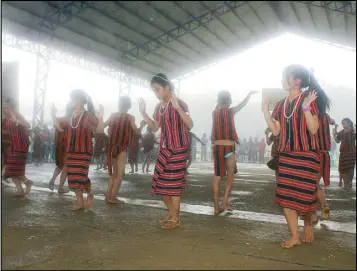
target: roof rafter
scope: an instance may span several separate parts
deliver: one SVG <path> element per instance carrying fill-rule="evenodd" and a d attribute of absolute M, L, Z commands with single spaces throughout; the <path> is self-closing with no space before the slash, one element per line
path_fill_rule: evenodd
<path fill-rule="evenodd" d="M 197 18 L 186 23 L 178 26 L 162 34 L 155 39 L 159 40 L 165 43 L 169 43 L 175 40 L 180 37 L 192 32 L 192 31 L 196 29 L 202 25 L 207 23 L 215 19 L 214 13 L 217 12 L 222 15 L 224 13 L 232 11 L 232 9 L 236 9 L 246 3 L 243 1 L 224 1 L 229 3 L 227 4 L 225 3 L 221 5 L 214 10 L 209 12 L 207 12 Z M 146 53 L 150 53 L 156 50 L 161 46 L 156 42 L 154 43 L 150 41 L 146 41 L 140 45 L 142 49 L 146 51 Z M 140 48 L 135 48 L 130 51 L 138 50 Z"/>
<path fill-rule="evenodd" d="M 115 4 L 119 6 L 124 10 L 135 17 L 143 21 L 149 25 L 163 32 L 165 31 L 164 29 L 160 27 L 146 19 L 140 16 L 135 12 L 132 10 L 128 8 L 119 1 L 114 1 Z M 194 63 L 194 61 L 193 61 L 185 55 L 178 51 L 173 48 L 169 47 L 164 47 L 171 51 L 177 54 L 181 57 L 190 62 Z M 191 49 L 188 45 L 181 41 L 177 40 L 177 42 L 178 42 L 185 47 L 191 50 Z"/>
<path fill-rule="evenodd" d="M 328 1 L 330 2 L 324 1 L 293 1 L 303 3 L 309 6 L 314 6 L 331 10 L 337 12 L 345 14 L 352 16 L 356 16 L 356 11 L 353 11 L 351 1 Z M 347 8 L 348 6 L 348 10 Z"/>
<path fill-rule="evenodd" d="M 157 8 L 158 7 L 153 6 L 150 2 L 146 1 L 145 0 L 145 4 L 152 8 L 153 9 L 162 16 L 176 25 L 178 26 L 183 24 L 175 20 L 162 11 Z M 198 40 L 203 44 L 210 48 L 213 51 L 218 51 L 206 42 L 204 41 L 191 31 L 191 34 Z M 195 50 L 196 51 L 201 55 L 202 55 L 199 51 Z"/>
<path fill-rule="evenodd" d="M 215 37 L 216 37 L 216 39 L 222 42 L 225 46 L 229 47 L 229 45 L 224 42 L 221 37 L 220 37 L 209 28 L 208 27 L 207 25 L 203 25 L 203 26 L 209 33 Z M 195 17 L 192 13 L 175 1 L 172 1 L 179 9 L 187 14 L 192 18 L 195 19 Z"/>

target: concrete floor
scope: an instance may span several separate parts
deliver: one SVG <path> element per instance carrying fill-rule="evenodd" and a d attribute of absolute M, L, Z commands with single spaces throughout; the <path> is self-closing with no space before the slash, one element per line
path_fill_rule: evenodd
<path fill-rule="evenodd" d="M 2 186 L 2 269 L 40 269 L 45 270 L 72 269 L 175 269 L 261 269 L 268 270 L 356 269 L 356 190 L 344 191 L 337 186 L 337 170 L 332 170 L 332 185 L 326 190 L 331 208 L 331 219 L 315 226 L 315 244 L 305 244 L 290 250 L 282 250 L 278 244 L 289 235 L 280 208 L 273 204 L 275 183 L 273 173 L 263 165 L 239 164 L 239 171 L 232 192 L 231 202 L 235 212 L 225 213 L 218 217 L 212 216 L 211 179 L 212 165 L 208 163 L 195 163 L 190 170 L 188 191 L 182 196 L 182 227 L 171 231 L 162 230 L 157 222 L 165 213 L 161 200 L 150 196 L 151 176 L 146 174 L 126 175 L 119 197 L 127 203 L 113 206 L 105 205 L 104 198 L 107 182 L 107 173 L 91 169 L 90 173 L 96 197 L 96 203 L 93 209 L 74 213 L 70 210 L 74 200 L 73 193 L 62 195 L 52 192 L 46 187 L 55 166 L 46 164 L 38 168 L 28 166 L 27 174 L 35 183 L 30 196 L 26 199 L 13 198 L 14 187 L 8 185 Z"/>

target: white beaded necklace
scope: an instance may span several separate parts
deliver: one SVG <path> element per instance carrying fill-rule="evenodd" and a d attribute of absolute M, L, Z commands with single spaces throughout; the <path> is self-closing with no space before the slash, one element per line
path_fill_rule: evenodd
<path fill-rule="evenodd" d="M 286 108 L 288 97 L 285 99 L 284 106 L 283 111 L 284 109 L 284 115 L 286 119 L 290 119 L 293 115 L 297 107 L 297 106 L 299 103 L 303 93 L 302 92 L 299 96 L 297 101 L 292 112 L 290 116 L 287 116 L 286 113 Z"/>
<path fill-rule="evenodd" d="M 168 107 L 171 102 L 171 100 L 166 104 L 168 105 L 164 106 L 161 104 L 159 111 L 160 116 L 164 115 L 166 112 Z M 164 108 L 164 110 L 161 114 L 161 108 Z"/>
<path fill-rule="evenodd" d="M 76 125 L 77 126 L 73 126 L 73 117 L 75 113 L 74 111 L 71 118 L 71 126 L 74 130 L 75 129 L 78 127 L 84 112 L 84 110 L 83 110 L 80 116 Z"/>

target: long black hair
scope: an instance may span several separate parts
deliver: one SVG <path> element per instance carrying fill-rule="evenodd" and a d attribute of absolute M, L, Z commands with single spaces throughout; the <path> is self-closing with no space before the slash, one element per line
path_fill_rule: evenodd
<path fill-rule="evenodd" d="M 95 114 L 95 110 L 92 99 L 84 90 L 80 89 L 76 89 L 71 92 L 70 95 L 71 100 L 75 100 L 85 105 L 87 105 L 87 111 L 93 114 Z"/>
<path fill-rule="evenodd" d="M 306 97 L 311 91 L 316 91 L 317 95 L 316 103 L 319 110 L 320 114 L 325 114 L 328 108 L 329 111 L 331 103 L 329 98 L 326 93 L 318 83 L 316 78 L 312 72 L 303 66 L 295 64 L 288 66 L 284 69 L 283 73 L 287 78 L 289 75 L 293 75 L 295 79 L 301 79 L 301 88 L 308 90 L 304 92 Z"/>
<path fill-rule="evenodd" d="M 174 90 L 174 85 L 172 83 L 165 74 L 161 73 L 159 73 L 152 77 L 150 85 L 152 85 L 154 83 L 158 84 L 163 87 L 167 87 L 168 86 L 170 91 L 173 92 Z"/>
<path fill-rule="evenodd" d="M 342 125 L 344 123 L 342 122 L 347 122 L 350 127 L 353 128 L 353 123 L 351 119 L 349 118 L 344 118 L 341 122 Z"/>

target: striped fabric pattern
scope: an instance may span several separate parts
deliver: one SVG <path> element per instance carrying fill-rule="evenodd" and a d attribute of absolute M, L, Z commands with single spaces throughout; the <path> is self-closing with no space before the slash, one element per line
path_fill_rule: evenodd
<path fill-rule="evenodd" d="M 157 105 L 154 115 L 155 122 L 158 122 L 161 128 L 160 149 L 157 159 L 154 172 L 151 191 L 152 195 L 159 195 L 180 196 L 185 185 L 185 174 L 188 157 L 189 137 L 189 133 L 177 111 L 173 108 L 171 103 L 168 103 L 166 109 L 162 109 L 161 114 L 160 111 L 161 104 Z M 181 100 L 179 100 L 180 107 L 188 114 L 189 113 L 187 105 Z"/>
<path fill-rule="evenodd" d="M 88 177 L 88 173 L 90 162 L 91 162 L 92 154 L 87 152 L 83 153 L 73 152 L 69 152 L 67 155 L 67 160 L 68 182 L 68 187 L 72 190 L 79 189 L 86 192 L 91 185 L 91 181 Z"/>
<path fill-rule="evenodd" d="M 131 143 L 132 141 L 130 148 L 129 146 L 128 157 L 128 162 L 131 163 L 135 163 L 137 162 L 139 149 L 140 148 L 139 143 L 140 136 L 137 135 L 133 133 Z"/>
<path fill-rule="evenodd" d="M 286 107 L 286 111 L 284 114 L 284 105 L 285 99 L 278 102 L 272 114 L 272 118 L 280 122 L 281 132 L 280 130 L 279 148 L 279 152 L 291 152 L 295 151 L 300 152 L 304 151 L 317 150 L 319 147 L 317 135 L 313 135 L 309 132 L 307 128 L 305 115 L 302 111 L 302 105 L 304 98 L 299 99 L 297 96 L 294 100 L 289 103 Z M 310 106 L 312 115 L 318 115 L 319 111 L 315 102 L 312 102 Z M 296 104 L 296 109 L 290 119 L 288 119 L 284 116 L 290 116 L 295 107 Z"/>
<path fill-rule="evenodd" d="M 7 153 L 7 157 L 6 166 L 4 174 L 5 177 L 20 176 L 24 176 L 25 174 L 26 162 L 28 153 L 29 143 L 30 143 L 28 130 L 19 125 L 16 125 L 16 123 L 9 119 L 5 119 L 3 123 L 2 129 L 9 135 L 10 143 L 10 147 Z"/>
<path fill-rule="evenodd" d="M 275 203 L 282 207 L 292 209 L 298 211 L 300 216 L 318 209 L 317 196 L 317 184 L 319 179 L 320 165 L 320 157 L 318 153 L 313 151 L 306 152 L 280 152 L 279 157 L 278 173 Z"/>
<path fill-rule="evenodd" d="M 320 164 L 321 162 L 320 170 L 320 174 L 323 179 L 325 187 L 330 185 L 330 173 L 331 161 L 330 157 L 329 152 L 325 151 L 320 151 Z"/>
<path fill-rule="evenodd" d="M 97 134 L 95 137 L 94 153 L 92 154 L 96 157 L 100 156 L 103 152 L 103 149 L 107 150 L 108 142 L 108 138 L 106 134 Z"/>
<path fill-rule="evenodd" d="M 185 171 L 188 157 L 187 148 L 183 148 L 174 152 L 171 150 L 161 148 L 158 155 L 155 167 L 151 191 L 152 195 L 159 195 L 180 196 L 185 186 Z"/>
<path fill-rule="evenodd" d="M 352 129 L 348 131 L 345 131 L 343 130 L 338 133 L 337 138 L 341 143 L 340 146 L 340 152 L 356 152 L 356 144 L 355 146 L 356 138 L 356 134 L 354 134 Z"/>
<path fill-rule="evenodd" d="M 225 155 L 231 152 L 235 153 L 235 146 L 226 146 L 214 145 L 213 148 L 214 168 L 214 176 L 218 176 L 223 177 L 227 175 L 226 160 Z M 237 167 L 236 165 L 234 174 L 238 173 Z"/>
<path fill-rule="evenodd" d="M 354 171 L 355 166 L 356 162 L 356 152 L 340 152 L 339 163 L 339 165 L 338 169 L 340 174 L 348 174 Z"/>
<path fill-rule="evenodd" d="M 215 110 L 214 110 L 212 114 L 213 121 L 212 124 L 212 128 L 211 139 L 212 141 L 219 140 L 229 140 L 236 141 L 239 139 L 238 138 L 235 126 L 234 117 L 234 113 L 232 108 L 219 108 Z"/>
<path fill-rule="evenodd" d="M 120 152 L 126 152 L 127 148 L 131 145 L 131 139 L 133 132 L 132 128 L 131 128 L 130 124 L 134 117 L 132 115 L 122 112 L 124 113 L 119 112 L 111 115 L 109 120 L 108 139 L 107 159 L 108 167 L 108 172 L 111 177 L 113 172 L 112 163 L 112 158 L 116 159 Z"/>
<path fill-rule="evenodd" d="M 8 178 L 16 176 L 23 176 L 25 175 L 26 163 L 27 159 L 28 151 L 24 150 L 25 151 L 9 151 L 8 153 L 5 170 L 4 176 Z"/>
<path fill-rule="evenodd" d="M 326 113 L 319 116 L 319 126 L 318 135 L 319 145 L 319 149 L 323 151 L 330 151 L 331 149 L 331 143 L 330 124 L 330 120 L 331 122 L 330 116 Z"/>
<path fill-rule="evenodd" d="M 56 147 L 55 152 L 56 150 L 55 157 L 55 162 L 57 167 L 62 168 L 64 167 L 64 160 L 65 152 L 65 148 L 64 144 L 57 144 Z"/>

